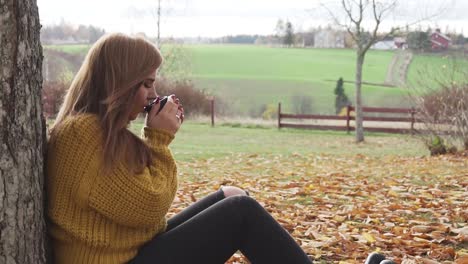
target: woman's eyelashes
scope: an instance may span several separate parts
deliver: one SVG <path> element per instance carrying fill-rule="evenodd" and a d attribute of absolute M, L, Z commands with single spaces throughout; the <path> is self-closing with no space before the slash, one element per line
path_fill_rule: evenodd
<path fill-rule="evenodd" d="M 143 81 L 143 84 L 145 88 L 154 88 L 154 83 L 155 81 L 151 79 L 146 79 L 148 80 Z"/>
<path fill-rule="evenodd" d="M 145 88 L 153 88 L 153 83 L 148 82 L 144 82 L 143 84 Z"/>

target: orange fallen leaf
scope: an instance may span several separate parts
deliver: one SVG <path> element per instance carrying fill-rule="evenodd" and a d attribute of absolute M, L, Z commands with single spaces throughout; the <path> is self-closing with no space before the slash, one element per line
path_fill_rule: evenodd
<path fill-rule="evenodd" d="M 415 226 L 411 227 L 411 232 L 414 233 L 426 233 L 430 232 L 435 229 L 434 228 L 430 226 L 426 226 L 420 225 L 419 226 Z"/>
<path fill-rule="evenodd" d="M 376 239 L 371 234 L 367 233 L 363 233 L 362 235 L 365 239 L 367 242 L 372 243 L 376 242 Z"/>

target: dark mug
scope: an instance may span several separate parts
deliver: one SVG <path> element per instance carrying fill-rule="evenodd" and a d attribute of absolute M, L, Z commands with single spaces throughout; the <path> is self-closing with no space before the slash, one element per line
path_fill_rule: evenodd
<path fill-rule="evenodd" d="M 152 108 L 152 106 L 158 102 L 159 99 L 160 103 L 159 109 L 157 113 L 159 113 L 165 105 L 168 99 L 168 96 L 164 96 L 164 97 L 160 99 L 159 97 L 152 101 L 151 103 L 144 107 L 144 111 L 146 112 L 150 112 Z"/>

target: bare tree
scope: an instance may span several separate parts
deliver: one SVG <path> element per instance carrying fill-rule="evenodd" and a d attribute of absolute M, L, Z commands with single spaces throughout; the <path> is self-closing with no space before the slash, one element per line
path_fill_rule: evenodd
<path fill-rule="evenodd" d="M 355 97 L 356 121 L 355 119 L 356 142 L 360 142 L 364 141 L 363 119 L 362 106 L 362 95 L 361 91 L 362 83 L 362 76 L 363 66 L 366 54 L 370 47 L 379 40 L 378 31 L 385 16 L 395 8 L 397 0 L 386 1 L 374 0 L 341 0 L 341 7 L 345 13 L 346 21 L 341 21 L 330 9 L 326 7 L 334 20 L 339 26 L 344 27 L 352 38 L 356 46 L 356 63 L 355 84 L 356 92 Z M 371 29 L 370 33 L 366 31 L 364 23 L 370 20 L 372 21 Z M 367 19 L 368 15 L 372 19 Z"/>
<path fill-rule="evenodd" d="M 356 134 L 356 142 L 360 142 L 364 141 L 363 119 L 362 106 L 362 95 L 361 91 L 362 83 L 362 72 L 366 54 L 372 45 L 384 38 L 400 30 L 400 27 L 392 27 L 391 31 L 379 36 L 378 32 L 385 18 L 394 11 L 399 1 L 397 0 L 340 0 L 340 6 L 345 15 L 345 20 L 342 21 L 340 16 L 324 5 L 323 5 L 337 25 L 346 29 L 356 45 L 356 63 L 355 84 L 356 92 L 355 96 L 356 112 L 355 128 Z M 422 14 L 420 18 L 412 19 L 406 23 L 406 27 L 417 24 L 421 22 L 440 15 L 446 11 L 448 7 L 455 2 L 453 1 L 447 1 L 438 7 L 431 15 L 427 11 Z M 366 28 L 370 28 L 370 31 L 366 31 Z"/>
<path fill-rule="evenodd" d="M 44 202 L 43 193 L 44 185 L 43 168 L 46 137 L 45 121 L 42 112 L 41 94 L 42 74 L 42 48 L 40 42 L 40 23 L 36 0 L 2 0 L 0 11 L 1 28 L 0 33 L 0 59 L 1 63 L 0 78 L 0 214 L 0 263 L 46 263 L 46 237 L 44 217 Z"/>
<path fill-rule="evenodd" d="M 149 12 L 156 21 L 156 44 L 158 48 L 161 48 L 162 44 L 161 35 L 161 24 L 163 17 L 168 17 L 171 11 L 169 7 L 169 1 L 166 1 L 166 4 L 163 10 L 162 1 L 163 0 L 157 0 L 157 6 L 149 8 Z"/>
<path fill-rule="evenodd" d="M 191 68 L 191 64 L 190 55 L 187 49 L 184 48 L 183 43 L 174 42 L 170 45 L 166 45 L 164 51 L 164 63 L 161 68 L 158 72 L 158 75 L 163 78 L 174 81 L 180 81 L 185 80 L 189 77 Z M 156 21 L 157 29 L 156 44 L 160 50 L 163 45 L 160 34 L 161 34 L 161 20 L 163 16 L 168 16 L 171 11 L 169 7 L 169 1 L 166 1 L 166 5 L 163 11 L 161 4 L 162 0 L 157 0 L 157 6 L 149 10 Z M 167 44 L 170 40 L 169 40 L 164 42 Z"/>
<path fill-rule="evenodd" d="M 284 34 L 285 28 L 285 24 L 283 20 L 282 19 L 278 19 L 275 29 L 276 36 L 279 38 L 283 36 Z"/>
<path fill-rule="evenodd" d="M 158 0 L 158 4 L 156 12 L 157 24 L 157 45 L 160 49 L 160 27 L 161 11 L 161 0 Z"/>
<path fill-rule="evenodd" d="M 285 30 L 283 44 L 284 44 L 289 47 L 293 46 L 295 41 L 294 40 L 294 31 L 292 23 L 289 21 L 287 21 L 285 25 Z"/>

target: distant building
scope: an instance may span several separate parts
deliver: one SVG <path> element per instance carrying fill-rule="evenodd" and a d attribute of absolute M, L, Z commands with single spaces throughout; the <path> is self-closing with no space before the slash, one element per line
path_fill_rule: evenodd
<path fill-rule="evenodd" d="M 296 45 L 303 47 L 313 47 L 314 45 L 314 33 L 312 32 L 300 32 L 296 33 L 296 40 L 297 44 Z"/>
<path fill-rule="evenodd" d="M 451 39 L 447 36 L 441 33 L 440 29 L 436 29 L 436 31 L 432 33 L 430 39 L 431 43 L 431 47 L 433 51 L 439 51 L 448 49 L 448 48 L 451 43 Z"/>
<path fill-rule="evenodd" d="M 394 40 L 394 45 L 399 49 L 406 49 L 407 47 L 407 43 L 405 38 L 399 37 L 395 37 Z"/>
<path fill-rule="evenodd" d="M 344 48 L 345 46 L 344 39 L 345 37 L 343 32 L 336 31 L 330 30 L 323 30 L 315 33 L 314 38 L 314 47 L 319 48 Z"/>
<path fill-rule="evenodd" d="M 60 38 L 41 39 L 41 41 L 43 44 L 52 45 L 64 45 L 83 44 L 87 44 L 88 42 L 88 40 L 77 40 L 72 37 L 66 37 L 68 38 L 58 39 Z"/>
<path fill-rule="evenodd" d="M 377 42 L 373 45 L 372 45 L 371 49 L 380 50 L 391 50 L 396 49 L 396 46 L 394 41 L 392 40 L 383 40 L 378 42 Z"/>

